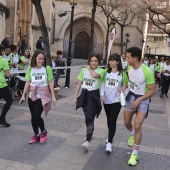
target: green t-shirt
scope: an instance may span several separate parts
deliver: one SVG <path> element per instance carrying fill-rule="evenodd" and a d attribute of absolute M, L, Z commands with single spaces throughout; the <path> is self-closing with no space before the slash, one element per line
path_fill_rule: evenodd
<path fill-rule="evenodd" d="M 159 62 L 155 64 L 155 71 L 158 72 L 160 71 L 160 63 Z"/>
<path fill-rule="evenodd" d="M 28 66 L 29 68 L 30 62 L 29 63 L 24 65 L 23 61 L 27 61 L 28 60 L 25 56 L 21 56 L 20 58 L 22 62 L 21 64 L 20 62 L 20 69 L 23 70 L 27 70 Z"/>
<path fill-rule="evenodd" d="M 8 61 L 4 58 L 1 56 L 0 57 L 0 88 L 6 87 L 7 85 L 4 74 L 4 71 L 9 70 L 9 68 Z"/>
<path fill-rule="evenodd" d="M 101 97 L 103 95 L 105 96 L 105 100 L 104 103 L 106 104 L 110 104 L 115 103 L 120 101 L 120 95 L 119 90 L 120 88 L 128 83 L 127 73 L 123 71 L 124 72 L 119 73 L 118 71 L 114 73 L 115 72 L 112 72 L 108 73 L 106 69 L 106 73 L 104 77 L 102 85 L 100 89 L 100 93 Z"/>
<path fill-rule="evenodd" d="M 140 68 L 136 69 L 133 69 L 133 67 L 130 67 L 128 70 L 129 79 L 128 86 L 129 90 L 135 93 L 135 94 L 142 95 L 146 94 L 149 91 L 148 86 L 148 85 L 153 84 L 155 83 L 154 76 L 150 68 L 144 64 L 142 64 Z"/>
<path fill-rule="evenodd" d="M 83 83 L 81 87 L 84 89 L 86 89 L 90 91 L 95 90 L 100 88 L 102 81 L 103 78 L 105 73 L 104 69 L 100 68 L 98 68 L 95 70 L 93 71 L 95 72 L 99 74 L 100 74 L 101 77 L 99 78 L 93 78 L 90 73 L 90 72 L 87 68 L 83 68 L 79 74 L 77 78 L 79 80 L 83 82 Z"/>
<path fill-rule="evenodd" d="M 50 66 L 46 66 L 46 69 L 43 65 L 41 68 L 32 68 L 29 66 L 26 72 L 25 78 L 27 79 L 25 80 L 30 80 L 30 82 L 31 80 L 30 85 L 35 86 L 48 86 L 49 82 L 49 81 L 53 79 L 53 75 L 52 70 Z"/>

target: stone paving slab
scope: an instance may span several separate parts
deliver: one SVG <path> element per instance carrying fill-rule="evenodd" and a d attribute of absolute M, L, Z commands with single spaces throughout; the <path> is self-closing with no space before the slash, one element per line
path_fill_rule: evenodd
<path fill-rule="evenodd" d="M 139 153 L 139 160 L 137 166 L 133 167 L 132 167 L 127 164 L 128 160 L 130 157 L 131 150 L 126 149 L 122 148 L 113 147 L 113 151 L 111 154 L 107 154 L 105 151 L 105 145 L 100 145 L 97 149 L 93 154 L 89 160 L 84 167 L 83 170 L 109 170 L 113 169 L 128 170 L 152 170 L 150 169 L 157 170 L 169 170 L 170 164 L 170 156 L 166 156 L 148 153 L 142 152 Z"/>
<path fill-rule="evenodd" d="M 0 159 L 0 170 L 32 170 L 34 166 L 31 165 L 18 162 L 11 161 L 3 159 Z"/>
<path fill-rule="evenodd" d="M 1 133 L 1 136 L 3 136 L 0 141 L 0 158 L 2 159 L 6 159 L 12 161 L 19 162 L 27 164 L 34 165 L 38 164 L 40 162 L 47 156 L 55 149 L 65 141 L 65 139 L 61 138 L 57 138 L 52 136 L 48 136 L 48 139 L 46 143 L 42 144 L 38 143 L 33 145 L 29 145 L 28 143 L 33 134 L 21 130 L 9 129 Z"/>

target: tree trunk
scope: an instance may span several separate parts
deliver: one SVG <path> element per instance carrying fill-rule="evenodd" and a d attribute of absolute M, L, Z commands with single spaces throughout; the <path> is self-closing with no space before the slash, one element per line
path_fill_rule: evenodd
<path fill-rule="evenodd" d="M 48 65 L 52 66 L 51 58 L 50 47 L 49 41 L 49 37 L 45 21 L 44 16 L 42 10 L 41 3 L 40 5 L 41 0 L 31 0 L 35 7 L 37 15 L 39 20 L 41 32 L 42 33 L 42 37 L 44 45 L 44 51 L 46 55 L 47 59 L 47 61 Z"/>
<path fill-rule="evenodd" d="M 124 27 L 121 25 L 120 24 L 121 30 L 121 54 L 124 53 L 123 50 L 123 31 Z"/>
<path fill-rule="evenodd" d="M 107 64 L 106 61 L 107 63 L 106 58 L 107 60 L 108 50 L 109 36 L 110 31 L 110 27 L 108 26 L 110 26 L 109 21 L 107 18 L 107 28 L 106 41 L 105 54 L 105 58 L 104 56 L 105 62 L 104 60 L 105 63 L 103 64 Z"/>
<path fill-rule="evenodd" d="M 92 13 L 91 26 L 91 34 L 90 47 L 90 55 L 93 51 L 94 37 L 94 28 L 95 16 L 97 4 L 97 0 L 93 0 L 93 6 Z"/>

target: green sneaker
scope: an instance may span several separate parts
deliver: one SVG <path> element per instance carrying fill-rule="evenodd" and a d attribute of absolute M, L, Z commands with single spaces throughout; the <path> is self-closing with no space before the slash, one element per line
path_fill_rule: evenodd
<path fill-rule="evenodd" d="M 138 156 L 133 153 L 132 153 L 130 158 L 128 162 L 128 165 L 134 166 L 137 165 L 138 157 Z"/>
<path fill-rule="evenodd" d="M 134 145 L 134 136 L 130 135 L 129 134 L 128 142 L 128 146 L 130 146 L 130 147 Z"/>

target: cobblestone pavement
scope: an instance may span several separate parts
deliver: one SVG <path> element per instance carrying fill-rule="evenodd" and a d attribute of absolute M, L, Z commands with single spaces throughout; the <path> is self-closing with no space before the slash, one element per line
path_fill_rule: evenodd
<path fill-rule="evenodd" d="M 107 132 L 106 117 L 103 110 L 98 119 L 95 120 L 95 130 L 89 152 L 87 153 L 82 152 L 81 145 L 85 136 L 85 131 L 84 116 L 82 110 L 80 109 L 76 111 L 72 105 L 73 94 L 75 89 L 76 83 L 77 82 L 76 77 L 80 70 L 80 68 L 76 68 L 71 70 L 71 88 L 67 89 L 64 89 L 65 78 L 60 78 L 59 83 L 61 88 L 58 95 L 65 96 L 57 100 L 57 104 L 52 109 L 49 113 L 48 118 L 43 115 L 45 122 L 46 128 L 48 131 L 48 138 L 46 142 L 47 143 L 30 145 L 28 143 L 33 134 L 30 121 L 30 115 L 28 107 L 26 103 L 18 104 L 18 99 L 16 98 L 10 110 L 7 115 L 7 120 L 11 125 L 10 129 L 0 126 L 0 170 L 82 170 L 109 170 L 113 169 L 118 170 L 141 170 L 145 169 L 162 170 L 170 169 L 170 137 L 169 133 L 170 121 L 170 113 L 168 112 L 170 108 L 170 99 L 165 99 L 163 100 L 159 98 L 159 90 L 157 93 L 152 99 L 150 106 L 149 116 L 145 121 L 143 127 L 143 137 L 139 154 L 139 161 L 137 166 L 133 167 L 128 166 L 127 164 L 132 148 L 127 146 L 127 142 L 128 132 L 123 124 L 123 107 L 117 121 L 117 130 L 113 144 L 113 153 L 109 154 L 105 153 L 105 140 L 107 137 Z M 0 111 L 4 102 L 0 102 Z"/>

